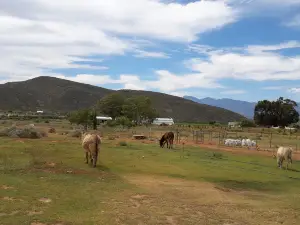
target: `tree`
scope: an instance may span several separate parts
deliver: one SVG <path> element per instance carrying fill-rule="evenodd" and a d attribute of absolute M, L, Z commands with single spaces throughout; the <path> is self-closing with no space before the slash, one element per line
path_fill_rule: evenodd
<path fill-rule="evenodd" d="M 81 110 L 75 111 L 69 114 L 68 119 L 70 122 L 70 123 L 74 124 L 83 125 L 87 130 L 88 125 L 93 125 L 93 129 L 95 130 L 97 129 L 97 125 L 96 112 L 93 108 L 93 110 L 89 109 L 85 109 Z"/>
<path fill-rule="evenodd" d="M 120 125 L 124 127 L 122 128 L 127 127 L 128 127 L 128 128 L 132 126 L 132 123 L 129 118 L 128 118 L 124 116 L 120 116 L 122 117 L 117 117 L 116 120 L 116 125 Z"/>
<path fill-rule="evenodd" d="M 256 126 L 254 122 L 254 121 L 246 119 L 245 119 L 241 121 L 241 127 L 255 127 Z"/>
<path fill-rule="evenodd" d="M 97 114 L 96 109 L 92 109 L 91 111 L 90 109 L 89 116 L 89 121 L 91 121 L 93 128 L 93 130 L 97 130 Z"/>
<path fill-rule="evenodd" d="M 85 109 L 81 110 L 75 111 L 71 113 L 70 114 L 68 117 L 69 122 L 73 124 L 83 125 L 87 130 L 87 127 L 90 122 L 90 110 L 88 109 Z"/>
<path fill-rule="evenodd" d="M 98 107 L 100 111 L 108 116 L 110 116 L 114 119 L 117 117 L 122 116 L 122 107 L 124 103 L 124 98 L 121 94 L 117 93 L 112 93 L 102 98 L 98 103 Z"/>
<path fill-rule="evenodd" d="M 283 127 L 293 123 L 295 123 L 299 121 L 299 114 L 294 107 L 298 107 L 296 102 L 289 99 L 284 99 L 281 97 L 274 101 L 270 101 L 266 100 L 260 101 L 256 104 L 254 112 L 254 120 L 256 124 L 267 126 L 279 126 Z"/>
<path fill-rule="evenodd" d="M 152 105 L 151 101 L 148 97 L 142 96 L 135 96 L 137 97 L 132 97 L 125 100 L 123 107 L 122 113 L 127 117 L 132 120 L 135 121 L 136 124 L 140 124 L 144 121 L 151 122 L 158 114 L 155 109 L 150 105 Z"/>

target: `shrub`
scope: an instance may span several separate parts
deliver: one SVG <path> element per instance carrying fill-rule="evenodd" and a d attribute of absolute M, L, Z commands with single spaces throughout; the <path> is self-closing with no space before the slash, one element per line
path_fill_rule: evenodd
<path fill-rule="evenodd" d="M 222 159 L 223 157 L 222 153 L 215 152 L 214 151 L 212 155 L 213 157 L 214 158 Z"/>
<path fill-rule="evenodd" d="M 56 129 L 52 127 L 48 129 L 48 133 L 56 133 Z"/>
<path fill-rule="evenodd" d="M 120 144 L 118 145 L 123 147 L 128 146 L 128 143 L 125 141 L 121 141 L 118 143 Z"/>
<path fill-rule="evenodd" d="M 81 137 L 82 133 L 81 134 L 81 130 L 73 130 L 69 131 L 67 135 L 70 137 L 77 137 L 77 138 Z"/>
<path fill-rule="evenodd" d="M 47 133 L 41 130 L 39 130 L 33 127 L 17 128 L 16 126 L 12 126 L 12 127 L 2 129 L 0 132 L 0 136 L 4 137 L 4 136 L 8 137 L 19 138 L 23 138 L 38 139 L 43 137 L 47 137 Z"/>
<path fill-rule="evenodd" d="M 254 122 L 254 121 L 246 119 L 244 120 L 242 120 L 241 123 L 241 127 L 256 127 L 255 123 Z"/>

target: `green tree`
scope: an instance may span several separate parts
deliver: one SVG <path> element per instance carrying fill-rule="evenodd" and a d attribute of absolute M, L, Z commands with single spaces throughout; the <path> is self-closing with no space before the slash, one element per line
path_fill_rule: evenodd
<path fill-rule="evenodd" d="M 97 114 L 96 109 L 92 109 L 91 111 L 90 109 L 89 116 L 89 120 L 92 124 L 93 128 L 93 130 L 97 130 Z"/>
<path fill-rule="evenodd" d="M 70 123 L 74 124 L 83 125 L 87 130 L 88 125 L 93 125 L 93 129 L 95 130 L 97 129 L 97 125 L 96 112 L 93 108 L 93 110 L 89 109 L 85 109 L 81 110 L 75 111 L 69 114 L 68 119 L 70 122 Z"/>
<path fill-rule="evenodd" d="M 284 99 L 281 97 L 274 101 L 270 101 L 266 100 L 260 101 L 256 104 L 254 112 L 254 119 L 255 123 L 259 125 L 272 126 L 279 126 L 283 127 L 293 123 L 295 123 L 299 121 L 299 114 L 296 110 L 295 108 L 298 104 L 296 102 L 289 99 Z"/>
<path fill-rule="evenodd" d="M 106 115 L 111 117 L 114 119 L 117 117 L 122 116 L 122 107 L 124 103 L 124 98 L 121 94 L 117 93 L 114 93 L 107 95 L 101 99 L 98 103 L 98 107 L 100 111 Z"/>
<path fill-rule="evenodd" d="M 254 121 L 246 119 L 245 119 L 241 121 L 241 127 L 255 127 L 256 126 L 254 122 Z"/>
<path fill-rule="evenodd" d="M 90 121 L 90 110 L 88 109 L 82 109 L 84 110 L 80 110 L 72 112 L 69 114 L 68 119 L 69 120 L 71 124 L 75 124 L 82 125 L 87 129 L 87 127 Z"/>
<path fill-rule="evenodd" d="M 128 127 L 128 128 L 132 126 L 132 123 L 130 119 L 124 116 L 120 116 L 122 117 L 117 117 L 116 120 L 116 125 L 120 125 L 124 127 L 122 128 L 127 127 Z"/>
<path fill-rule="evenodd" d="M 135 96 L 137 97 L 132 97 L 125 100 L 122 111 L 125 116 L 132 120 L 137 124 L 141 124 L 143 121 L 147 121 L 149 124 L 156 116 L 157 118 L 158 114 L 154 108 L 153 109 L 151 99 L 145 96 Z"/>

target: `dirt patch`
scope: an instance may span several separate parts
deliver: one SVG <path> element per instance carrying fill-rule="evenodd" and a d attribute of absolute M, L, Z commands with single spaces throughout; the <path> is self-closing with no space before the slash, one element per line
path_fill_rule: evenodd
<path fill-rule="evenodd" d="M 196 146 L 205 148 L 212 149 L 215 151 L 228 152 L 235 154 L 250 155 L 259 155 L 263 156 L 272 157 L 273 156 L 273 152 L 269 151 L 263 151 L 252 149 L 251 150 L 240 148 L 232 148 L 223 146 L 219 146 L 214 144 L 197 144 L 189 142 L 187 143 L 185 143 L 185 145 L 192 146 L 196 147 Z M 300 154 L 296 152 L 294 152 L 293 155 L 293 159 L 296 160 L 300 160 Z"/>
<path fill-rule="evenodd" d="M 171 225 L 177 225 L 177 223 L 175 221 L 173 216 L 166 216 L 167 223 Z"/>
<path fill-rule="evenodd" d="M 13 187 L 5 185 L 2 185 L 0 188 L 1 189 L 6 190 L 13 189 Z"/>
<path fill-rule="evenodd" d="M 6 213 L 2 212 L 0 213 L 0 217 L 3 216 L 13 216 L 19 213 L 21 211 L 13 211 L 10 213 Z"/>
<path fill-rule="evenodd" d="M 35 215 L 39 215 L 43 214 L 43 211 L 30 211 L 26 214 L 30 216 Z"/>
<path fill-rule="evenodd" d="M 173 178 L 158 176 L 138 175 L 132 174 L 124 176 L 127 181 L 144 190 L 143 194 L 138 193 L 131 196 L 130 201 L 134 208 L 140 211 L 146 210 L 153 214 L 157 214 L 154 211 L 158 209 L 164 215 L 159 224 L 168 224 L 172 225 L 181 224 L 210 224 L 214 225 L 227 224 L 235 225 L 240 224 L 245 224 L 252 225 L 263 224 L 270 225 L 279 224 L 283 221 L 296 225 L 297 215 L 296 210 L 277 208 L 275 207 L 280 206 L 281 199 L 277 196 L 271 196 L 267 194 L 255 191 L 235 190 L 219 187 L 213 184 L 206 182 L 189 181 L 182 179 Z M 151 199 L 152 201 L 147 202 L 146 199 Z M 281 211 L 282 217 L 277 213 Z"/>
<path fill-rule="evenodd" d="M 1 199 L 7 201 L 24 201 L 22 199 L 18 199 L 13 197 L 5 196 L 6 197 L 2 197 Z"/>
<path fill-rule="evenodd" d="M 48 203 L 52 202 L 52 200 L 48 198 L 40 198 L 39 201 L 44 203 Z"/>

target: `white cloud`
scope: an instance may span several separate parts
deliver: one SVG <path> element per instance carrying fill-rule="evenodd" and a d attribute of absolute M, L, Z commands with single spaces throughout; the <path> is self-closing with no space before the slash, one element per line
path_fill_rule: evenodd
<path fill-rule="evenodd" d="M 174 96 L 181 97 L 188 95 L 189 92 L 169 92 L 171 93 L 167 93 Z"/>
<path fill-rule="evenodd" d="M 162 71 L 155 71 L 155 80 L 141 80 L 138 75 L 126 74 L 122 74 L 117 78 L 113 78 L 108 75 L 86 74 L 80 74 L 76 76 L 72 77 L 68 77 L 63 75 L 55 75 L 55 77 L 69 80 L 82 83 L 96 85 L 113 84 L 117 84 L 122 85 L 122 89 L 143 90 L 149 89 L 154 90 L 156 89 L 162 92 L 182 97 L 183 96 L 189 94 L 184 89 L 193 88 L 201 88 L 206 89 L 223 88 L 222 86 L 212 80 L 205 78 L 198 74 L 187 74 L 179 75 L 173 74 L 168 71 L 160 70 Z"/>
<path fill-rule="evenodd" d="M 290 27 L 299 28 L 300 28 L 300 14 L 296 15 L 291 19 L 290 20 L 283 23 L 283 25 Z"/>
<path fill-rule="evenodd" d="M 128 52 L 136 53 L 136 57 L 168 58 L 169 56 L 162 52 L 145 50 L 148 46 L 155 45 L 151 40 L 159 40 L 183 42 L 189 42 L 197 39 L 197 35 L 210 30 L 219 28 L 235 21 L 237 12 L 223 1 L 199 1 L 187 4 L 169 3 L 157 0 L 130 0 L 130 4 L 123 0 L 50 0 L 1 0 L 0 5 L 0 51 L 1 63 L 0 74 L 0 80 L 22 80 L 42 75 L 51 76 L 63 76 L 60 74 L 48 71 L 55 69 L 80 68 L 91 70 L 102 70 L 108 68 L 104 65 L 99 66 L 81 65 L 75 61 L 84 61 L 86 57 L 93 55 L 122 55 Z"/>
<path fill-rule="evenodd" d="M 138 53 L 135 55 L 134 56 L 138 58 L 169 58 L 171 57 L 166 54 L 167 53 L 161 52 L 153 52 L 149 51 L 137 50 L 136 52 Z"/>
<path fill-rule="evenodd" d="M 261 89 L 266 90 L 281 90 L 285 88 L 284 86 L 266 86 L 268 87 L 264 87 Z"/>
<path fill-rule="evenodd" d="M 269 80 L 296 80 L 300 79 L 300 56 L 288 57 L 273 51 L 282 49 L 300 47 L 300 42 L 293 41 L 271 46 L 249 46 L 244 48 L 222 49 L 209 49 L 205 50 L 205 46 L 200 46 L 198 49 L 197 46 L 193 46 L 192 50 L 199 52 L 206 55 L 208 59 L 196 58 L 188 60 L 185 63 L 187 67 L 196 73 L 200 73 L 203 77 L 217 80 L 225 78 L 230 78 L 242 80 L 264 81 Z"/>
<path fill-rule="evenodd" d="M 300 88 L 292 88 L 288 89 L 288 92 L 293 93 L 300 93 Z"/>
<path fill-rule="evenodd" d="M 243 94 L 247 92 L 243 90 L 228 90 L 226 91 L 222 91 L 221 94 L 230 95 L 232 95 Z"/>

